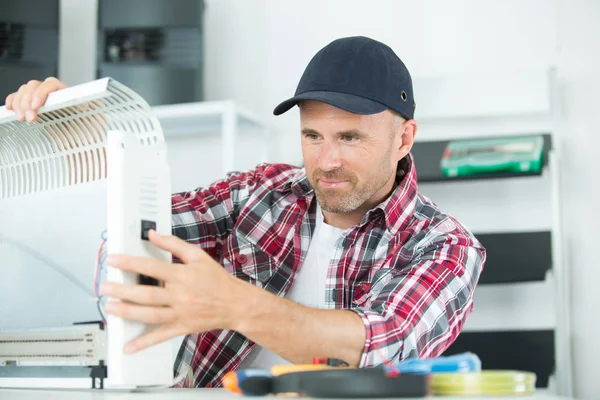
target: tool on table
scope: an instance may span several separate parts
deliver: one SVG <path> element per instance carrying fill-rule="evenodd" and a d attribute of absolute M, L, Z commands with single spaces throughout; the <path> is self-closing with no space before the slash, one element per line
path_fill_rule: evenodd
<path fill-rule="evenodd" d="M 429 394 L 430 376 L 425 374 L 395 373 L 390 374 L 384 367 L 376 367 L 372 368 L 335 368 L 318 371 L 309 371 L 284 374 L 273 378 L 272 385 L 270 393 L 277 394 L 297 393 L 303 396 L 319 398 L 407 398 L 423 397 Z"/>
<path fill-rule="evenodd" d="M 431 390 L 433 395 L 462 396 L 481 396 L 492 395 L 496 396 L 517 395 L 525 395 L 534 393 L 535 389 L 536 375 L 530 372 L 503 370 L 485 370 L 478 373 L 445 373 L 433 374 L 431 377 Z"/>
<path fill-rule="evenodd" d="M 266 385 L 270 385 L 272 380 L 273 376 L 269 371 L 261 369 L 238 369 L 240 370 L 230 371 L 225 375 L 223 382 L 223 387 L 232 392 L 247 395 L 254 395 L 258 392 L 262 392 L 262 387 Z"/>
<path fill-rule="evenodd" d="M 253 373 L 249 374 L 239 371 L 227 374 L 224 384 L 226 388 L 234 392 L 254 396 L 274 394 L 298 394 L 304 396 L 324 398 L 335 397 L 360 397 L 365 398 L 400 397 L 422 397 L 427 395 L 429 390 L 429 375 L 423 374 L 391 374 L 383 367 L 361 369 L 355 368 L 331 368 L 319 370 L 309 370 L 273 375 L 266 373 Z"/>
<path fill-rule="evenodd" d="M 477 355 L 469 352 L 449 356 L 444 356 L 428 359 L 411 359 L 397 363 L 392 366 L 386 367 L 392 370 L 396 370 L 401 373 L 427 374 L 436 373 L 445 373 L 474 372 L 481 371 L 481 361 Z"/>
<path fill-rule="evenodd" d="M 315 359 L 313 364 L 300 364 L 278 365 L 273 366 L 270 371 L 262 369 L 242 369 L 228 372 L 225 376 L 223 384 L 225 388 L 233 392 L 248 395 L 260 395 L 272 393 L 272 382 L 273 378 L 281 375 L 302 372 L 323 370 L 337 368 L 346 368 L 342 366 L 338 367 L 334 366 L 340 364 L 327 361 L 329 359 Z M 346 362 L 342 364 L 348 365 Z"/>
<path fill-rule="evenodd" d="M 440 372 L 473 372 L 481 370 L 481 361 L 474 353 L 464 353 L 458 355 L 419 360 L 413 359 L 390 365 L 371 368 L 355 368 L 340 360 L 315 358 L 313 364 L 299 365 L 276 365 L 269 372 L 264 370 L 241 370 L 229 372 L 225 378 L 224 387 L 231 391 L 247 395 L 259 395 L 293 393 L 314 397 L 422 397 L 428 394 L 430 386 L 429 382 L 431 373 Z"/>

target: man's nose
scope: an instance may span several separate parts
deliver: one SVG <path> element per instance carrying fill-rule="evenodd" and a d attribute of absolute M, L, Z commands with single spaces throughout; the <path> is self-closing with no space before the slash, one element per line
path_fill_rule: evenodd
<path fill-rule="evenodd" d="M 325 141 L 322 146 L 320 150 L 319 159 L 319 168 L 324 171 L 329 171 L 334 170 L 342 166 L 340 150 L 339 147 L 335 142 Z"/>

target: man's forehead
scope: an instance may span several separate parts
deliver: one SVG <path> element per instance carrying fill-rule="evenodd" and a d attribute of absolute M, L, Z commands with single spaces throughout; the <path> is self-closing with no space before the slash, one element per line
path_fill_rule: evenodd
<path fill-rule="evenodd" d="M 380 113 L 364 115 L 352 113 L 326 103 L 312 100 L 304 100 L 299 103 L 300 113 L 301 119 L 323 119 L 328 120 L 333 119 L 351 121 L 359 123 L 379 122 L 384 121 L 391 116 L 391 113 L 387 110 Z"/>

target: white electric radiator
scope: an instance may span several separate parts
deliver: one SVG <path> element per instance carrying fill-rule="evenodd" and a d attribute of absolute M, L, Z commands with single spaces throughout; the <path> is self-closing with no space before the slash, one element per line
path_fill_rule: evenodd
<path fill-rule="evenodd" d="M 159 123 L 146 102 L 132 90 L 108 77 L 49 94 L 34 123 L 19 122 L 12 111 L 0 107 L 0 387 L 94 387 L 127 389 L 152 386 L 169 386 L 173 382 L 172 345 L 166 342 L 131 355 L 124 354 L 124 343 L 154 327 L 110 316 L 103 323 L 102 304 L 97 297 L 97 289 L 102 279 L 124 283 L 158 284 L 151 279 L 104 266 L 105 275 L 99 276 L 106 253 L 120 253 L 171 261 L 171 255 L 154 247 L 144 236 L 150 227 L 162 234 L 171 234 L 170 176 L 163 134 Z"/>

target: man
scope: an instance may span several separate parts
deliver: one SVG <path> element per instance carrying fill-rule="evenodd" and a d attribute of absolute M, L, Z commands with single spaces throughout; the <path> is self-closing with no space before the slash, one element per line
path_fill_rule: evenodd
<path fill-rule="evenodd" d="M 187 335 L 176 360 L 176 374 L 191 366 L 194 380 L 185 386 L 219 386 L 226 371 L 249 366 L 267 367 L 279 362 L 310 363 L 313 357 L 337 358 L 362 368 L 412 357 L 438 357 L 457 336 L 472 308 L 473 295 L 485 258 L 485 250 L 472 234 L 453 218 L 440 212 L 434 203 L 419 193 L 415 168 L 410 153 L 417 127 L 411 79 L 407 68 L 388 46 L 366 37 L 350 37 L 334 41 L 316 53 L 301 78 L 295 96 L 274 108 L 277 116 L 298 104 L 300 110 L 302 150 L 305 168 L 264 164 L 249 172 L 233 173 L 208 187 L 173 195 L 173 236 L 161 237 L 152 231 L 151 242 L 175 255 L 177 264 L 115 254 L 108 261 L 111 266 L 148 275 L 167 282 L 164 288 L 105 284 L 101 293 L 127 302 L 107 304 L 108 313 L 162 327 L 130 343 L 126 351 L 135 351 L 179 335 Z M 16 111 L 21 120 L 33 121 L 48 93 L 66 86 L 52 77 L 43 82 L 32 81 L 7 98 L 7 107 Z"/>

